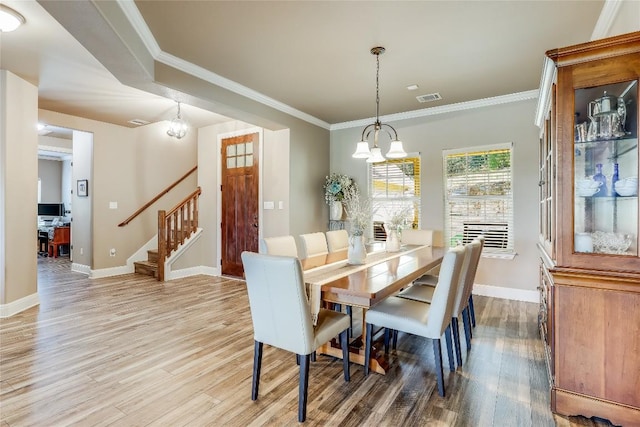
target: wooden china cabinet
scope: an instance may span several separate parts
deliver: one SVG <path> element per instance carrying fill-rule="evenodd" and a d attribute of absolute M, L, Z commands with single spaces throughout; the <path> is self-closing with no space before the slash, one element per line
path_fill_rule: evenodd
<path fill-rule="evenodd" d="M 539 170 L 540 232 L 540 332 L 545 344 L 551 391 L 551 410 L 562 415 L 578 415 L 607 419 L 616 425 L 640 426 L 640 237 L 638 185 L 639 165 L 638 137 L 640 78 L 640 31 L 582 44 L 547 51 L 536 121 L 541 129 Z"/>

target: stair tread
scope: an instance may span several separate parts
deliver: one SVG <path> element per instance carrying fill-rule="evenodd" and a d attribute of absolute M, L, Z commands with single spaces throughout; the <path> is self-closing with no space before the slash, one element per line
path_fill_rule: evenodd
<path fill-rule="evenodd" d="M 150 267 L 157 267 L 157 263 L 156 262 L 146 261 L 136 261 L 135 260 L 134 265 L 142 265 Z"/>

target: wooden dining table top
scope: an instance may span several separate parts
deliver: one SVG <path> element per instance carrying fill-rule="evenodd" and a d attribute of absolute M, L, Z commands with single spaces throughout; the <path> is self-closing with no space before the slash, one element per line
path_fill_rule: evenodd
<path fill-rule="evenodd" d="M 365 308 L 372 307 L 380 301 L 392 295 L 427 272 L 440 264 L 446 251 L 444 247 L 421 246 L 403 246 L 399 252 L 386 253 L 382 251 L 374 252 L 367 256 L 367 260 L 364 265 L 354 266 L 347 263 L 347 250 L 301 260 L 306 282 L 311 286 L 321 286 L 322 301 Z"/>

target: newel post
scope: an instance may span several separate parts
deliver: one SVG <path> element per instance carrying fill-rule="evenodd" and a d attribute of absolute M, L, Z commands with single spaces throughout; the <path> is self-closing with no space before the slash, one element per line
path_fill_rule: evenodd
<path fill-rule="evenodd" d="M 157 279 L 160 281 L 164 281 L 164 276 L 165 272 L 164 270 L 165 260 L 167 255 L 166 250 L 166 238 L 167 240 L 165 224 L 166 220 L 166 210 L 158 210 L 158 250 L 157 273 Z"/>

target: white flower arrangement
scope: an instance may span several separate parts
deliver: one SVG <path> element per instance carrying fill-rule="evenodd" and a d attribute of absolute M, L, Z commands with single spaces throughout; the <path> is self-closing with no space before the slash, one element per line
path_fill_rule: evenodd
<path fill-rule="evenodd" d="M 357 192 L 357 186 L 351 177 L 343 174 L 333 173 L 325 177 L 325 183 L 323 187 L 325 191 L 325 201 L 328 205 L 335 201 L 343 201 L 345 198 L 345 192 L 354 187 Z"/>
<path fill-rule="evenodd" d="M 350 222 L 351 232 L 351 236 L 362 236 L 369 225 L 370 225 L 373 213 L 371 207 L 371 202 L 369 198 L 362 199 L 358 189 L 355 185 L 347 188 L 345 192 L 343 201 L 347 215 L 348 221 Z"/>
<path fill-rule="evenodd" d="M 401 232 L 407 222 L 407 217 L 411 211 L 411 207 L 405 207 L 396 211 L 392 214 L 390 219 L 387 224 L 390 231 L 393 230 Z"/>

